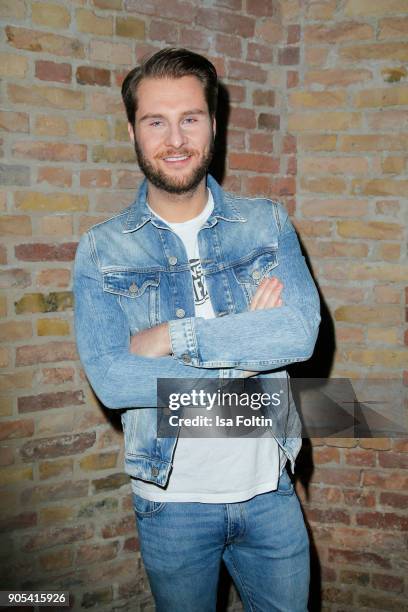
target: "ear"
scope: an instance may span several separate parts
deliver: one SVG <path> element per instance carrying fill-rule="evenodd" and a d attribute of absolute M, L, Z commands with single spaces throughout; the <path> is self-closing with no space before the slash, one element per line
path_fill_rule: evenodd
<path fill-rule="evenodd" d="M 216 133 L 216 119 L 215 114 L 212 120 L 213 131 L 214 137 L 215 139 Z"/>
<path fill-rule="evenodd" d="M 134 133 L 134 129 L 131 123 L 129 121 L 127 125 L 129 137 L 132 143 L 134 143 L 135 139 Z"/>

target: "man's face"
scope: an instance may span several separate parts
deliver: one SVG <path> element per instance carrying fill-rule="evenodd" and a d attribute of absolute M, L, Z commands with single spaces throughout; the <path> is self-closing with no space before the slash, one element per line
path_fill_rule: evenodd
<path fill-rule="evenodd" d="M 215 119 L 211 120 L 202 84 L 196 76 L 186 76 L 179 78 L 143 78 L 137 89 L 138 108 L 135 119 L 135 129 L 129 124 L 129 135 L 134 144 L 139 165 L 148 180 L 158 188 L 170 193 L 181 194 L 193 191 L 205 176 L 213 156 L 215 125 Z"/>

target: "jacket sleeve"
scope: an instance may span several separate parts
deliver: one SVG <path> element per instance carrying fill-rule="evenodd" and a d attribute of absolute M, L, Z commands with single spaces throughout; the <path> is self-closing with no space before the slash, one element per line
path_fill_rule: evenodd
<path fill-rule="evenodd" d="M 277 203 L 273 203 L 277 208 L 280 230 L 278 248 L 278 266 L 273 269 L 273 275 L 278 277 L 283 283 L 282 297 L 283 305 L 275 308 L 245 312 L 212 319 L 190 318 L 169 321 L 171 342 L 174 358 L 178 361 L 197 368 L 230 367 L 241 369 L 264 371 L 277 368 L 294 362 L 305 361 L 311 357 L 316 342 L 320 320 L 320 307 L 318 293 L 301 251 L 295 230 L 283 206 Z"/>
<path fill-rule="evenodd" d="M 75 301 L 75 332 L 78 351 L 82 365 L 92 387 L 103 404 L 110 408 L 122 408 L 153 407 L 157 406 L 157 378 L 184 379 L 191 379 L 191 388 L 208 378 L 217 379 L 222 373 L 217 369 L 194 369 L 176 361 L 173 357 L 147 358 L 135 355 L 129 352 L 130 342 L 130 332 L 127 320 L 115 295 L 103 291 L 102 275 L 99 269 L 91 233 L 87 232 L 83 235 L 79 243 L 75 259 L 73 286 Z M 242 377 L 244 373 L 236 371 L 236 377 Z M 228 370 L 227 377 L 232 375 L 234 370 Z"/>

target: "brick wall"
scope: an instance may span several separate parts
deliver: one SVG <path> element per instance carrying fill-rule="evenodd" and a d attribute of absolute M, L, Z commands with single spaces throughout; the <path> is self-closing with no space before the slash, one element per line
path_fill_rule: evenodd
<path fill-rule="evenodd" d="M 1 93 L 0 228 L 1 301 L 0 348 L 1 438 L 0 509 L 2 586 L 69 589 L 76 608 L 153 610 L 138 547 L 127 478 L 122 471 L 122 440 L 117 417 L 99 406 L 78 363 L 73 334 L 71 268 L 77 242 L 83 230 L 130 204 L 139 175 L 128 140 L 119 90 L 123 75 L 147 52 L 168 44 L 185 45 L 211 57 L 229 93 L 228 155 L 224 186 L 238 193 L 270 195 L 284 202 L 294 217 L 335 329 L 335 347 L 332 376 L 402 378 L 407 358 L 407 291 L 406 212 L 403 198 L 407 190 L 408 90 L 406 79 L 408 12 L 405 0 L 362 0 L 328 1 L 215 0 L 204 3 L 185 0 L 81 0 L 63 1 L 1 0 L 0 11 L 2 20 L 0 61 Z M 408 446 L 405 440 L 313 440 L 311 444 L 313 471 L 308 498 L 302 485 L 298 485 L 319 561 L 313 564 L 312 609 L 337 610 L 400 610 L 406 601 L 407 487 Z M 241 608 L 232 590 L 229 608 Z"/>

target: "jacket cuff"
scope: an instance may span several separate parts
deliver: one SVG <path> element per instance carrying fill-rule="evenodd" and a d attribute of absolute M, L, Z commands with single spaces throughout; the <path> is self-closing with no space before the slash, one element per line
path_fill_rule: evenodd
<path fill-rule="evenodd" d="M 181 320 L 170 320 L 168 323 L 171 348 L 173 357 L 185 365 L 198 366 L 199 364 L 197 345 L 193 318 L 188 318 Z"/>

